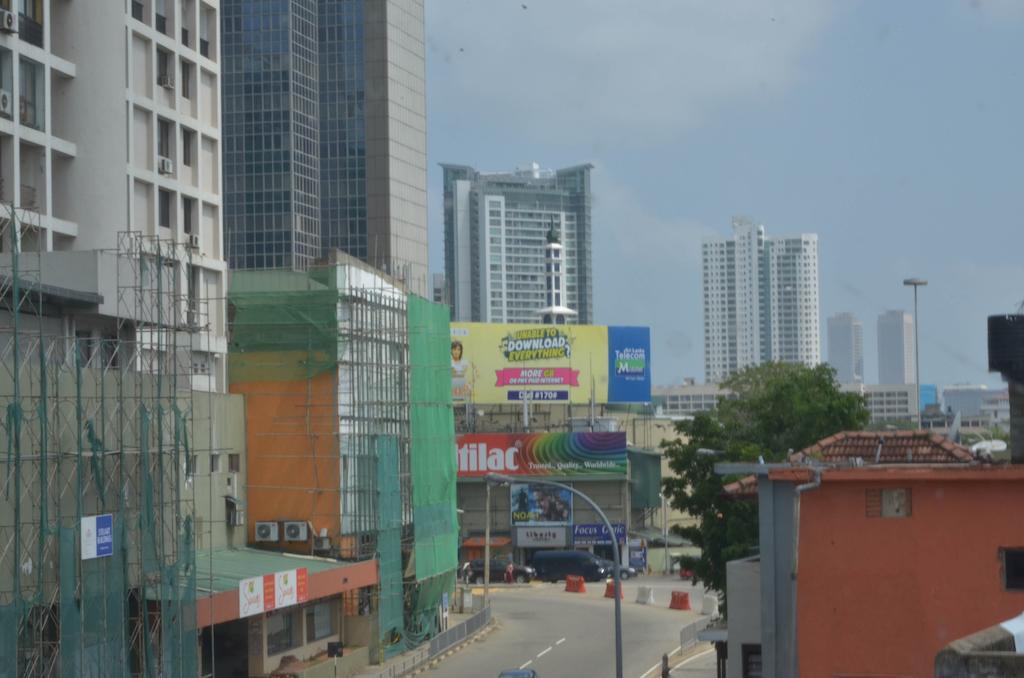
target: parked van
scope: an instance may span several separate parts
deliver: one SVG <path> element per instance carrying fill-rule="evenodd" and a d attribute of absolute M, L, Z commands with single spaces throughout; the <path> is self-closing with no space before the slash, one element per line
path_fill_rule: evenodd
<path fill-rule="evenodd" d="M 602 563 L 600 559 L 588 552 L 582 551 L 539 551 L 533 556 L 532 565 L 536 572 L 536 578 L 543 581 L 555 582 L 559 580 L 564 580 L 567 575 L 580 575 L 587 581 L 600 581 L 611 573 Z"/>

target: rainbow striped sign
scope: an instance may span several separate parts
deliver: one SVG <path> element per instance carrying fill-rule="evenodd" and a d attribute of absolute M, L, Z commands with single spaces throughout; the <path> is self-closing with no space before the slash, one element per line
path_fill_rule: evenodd
<path fill-rule="evenodd" d="M 627 470 L 627 448 L 625 432 L 579 432 L 575 433 L 462 434 L 457 437 L 458 478 L 482 477 L 490 472 L 516 476 L 613 475 L 625 475 Z"/>

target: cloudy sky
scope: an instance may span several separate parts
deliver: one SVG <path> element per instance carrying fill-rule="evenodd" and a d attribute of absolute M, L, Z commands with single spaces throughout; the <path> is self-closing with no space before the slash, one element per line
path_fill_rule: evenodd
<path fill-rule="evenodd" d="M 484 170 L 506 170 L 535 161 L 548 168 L 593 162 L 595 322 L 652 326 L 655 383 L 677 383 L 685 376 L 704 378 L 699 248 L 702 237 L 728 235 L 733 215 L 746 215 L 765 225 L 770 236 L 814 232 L 820 238 L 823 359 L 826 317 L 849 310 L 864 321 L 866 380 L 876 381 L 876 315 L 889 308 L 912 308 L 912 295 L 900 282 L 911 275 L 929 279 L 921 295 L 921 369 L 923 383 L 1000 382 L 986 371 L 986 315 L 1014 310 L 1024 299 L 1024 0 L 945 0 L 834 2 L 823 0 L 524 0 L 433 0 L 427 2 L 428 142 L 432 271 L 443 271 L 442 162 L 466 163 Z"/>

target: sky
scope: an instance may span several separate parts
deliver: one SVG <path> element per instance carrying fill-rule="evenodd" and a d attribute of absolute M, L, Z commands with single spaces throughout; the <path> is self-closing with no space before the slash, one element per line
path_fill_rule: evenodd
<path fill-rule="evenodd" d="M 732 217 L 742 215 L 765 225 L 768 235 L 819 234 L 822 359 L 826 359 L 826 318 L 838 312 L 853 312 L 864 323 L 865 381 L 877 382 L 876 319 L 886 309 L 913 310 L 912 292 L 901 281 L 912 276 L 929 280 L 920 293 L 921 383 L 1000 383 L 999 375 L 987 373 L 986 316 L 1016 311 L 1024 295 L 1024 0 L 926 0 L 845 2 L 748 0 L 525 0 L 426 0 L 430 270 L 443 272 L 442 162 L 465 163 L 486 171 L 509 170 L 535 161 L 550 169 L 592 162 L 595 323 L 650 325 L 654 383 L 670 384 L 704 376 L 700 240 L 730 235 Z"/>

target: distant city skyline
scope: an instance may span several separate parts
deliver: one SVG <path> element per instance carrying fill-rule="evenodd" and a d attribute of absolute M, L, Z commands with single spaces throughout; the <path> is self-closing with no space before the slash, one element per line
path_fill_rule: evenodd
<path fill-rule="evenodd" d="M 869 382 L 878 375 L 874 321 L 885 309 L 913 307 L 913 295 L 901 282 L 912 275 L 930 281 L 919 293 L 921 383 L 1002 383 L 987 367 L 986 316 L 1014 310 L 1024 297 L 1024 230 L 1020 224 L 1019 193 L 1024 177 L 1018 150 L 1024 146 L 1024 96 L 1018 65 L 1024 62 L 1024 3 L 990 2 L 828 3 L 794 0 L 781 8 L 747 0 L 734 3 L 638 3 L 624 23 L 621 5 L 565 0 L 555 3 L 502 4 L 433 2 L 427 5 L 427 58 L 431 271 L 443 270 L 442 161 L 455 160 L 487 169 L 514 167 L 537 157 L 555 167 L 593 162 L 595 323 L 652 325 L 654 379 L 663 385 L 702 375 L 704 366 L 700 242 L 721 234 L 733 214 L 751 214 L 777 233 L 815 232 L 820 240 L 822 318 L 847 310 L 865 322 L 864 371 Z M 509 53 L 516 53 L 516 69 L 506 68 Z M 555 102 L 537 116 L 538 101 Z M 478 27 L 498 24 L 500 35 Z"/>
<path fill-rule="evenodd" d="M 837 379 L 842 383 L 864 383 L 863 323 L 854 315 L 847 312 L 842 312 L 829 317 L 827 324 L 827 361 L 837 371 Z"/>

